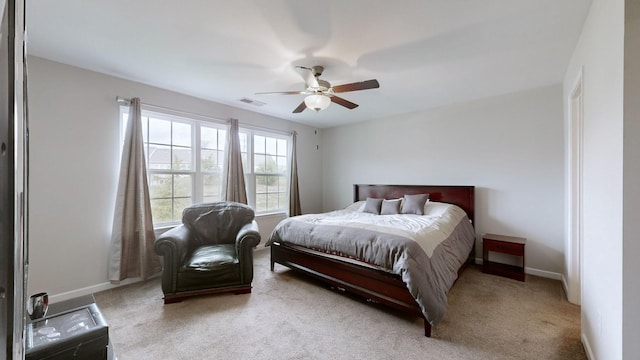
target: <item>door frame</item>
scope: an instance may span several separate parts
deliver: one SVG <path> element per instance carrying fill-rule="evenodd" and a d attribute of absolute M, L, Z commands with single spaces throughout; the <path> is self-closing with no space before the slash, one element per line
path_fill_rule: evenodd
<path fill-rule="evenodd" d="M 568 187 L 568 232 L 566 257 L 567 271 L 566 287 L 568 300 L 575 304 L 581 304 L 582 292 L 581 280 L 582 276 L 582 251 L 583 229 L 583 170 L 584 130 L 584 93 L 583 70 L 581 67 L 568 98 L 568 113 L 569 131 L 568 162 L 569 166 Z"/>

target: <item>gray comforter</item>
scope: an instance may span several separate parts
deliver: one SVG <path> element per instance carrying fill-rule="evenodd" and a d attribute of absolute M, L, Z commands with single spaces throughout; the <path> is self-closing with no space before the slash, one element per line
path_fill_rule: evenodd
<path fill-rule="evenodd" d="M 457 225 L 453 224 L 451 233 L 433 249 L 430 257 L 417 242 L 410 238 L 396 234 L 371 230 L 365 228 L 311 223 L 299 221 L 294 217 L 284 220 L 275 228 L 266 244 L 267 247 L 273 242 L 297 245 L 329 253 L 348 257 L 381 267 L 392 273 L 400 275 L 418 304 L 428 322 L 434 326 L 444 317 L 447 301 L 446 295 L 456 279 L 458 270 L 466 260 L 475 240 L 475 231 L 465 215 Z"/>

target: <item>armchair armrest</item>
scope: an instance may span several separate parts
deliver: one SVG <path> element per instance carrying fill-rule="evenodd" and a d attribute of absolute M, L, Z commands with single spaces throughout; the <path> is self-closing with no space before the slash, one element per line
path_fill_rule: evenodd
<path fill-rule="evenodd" d="M 186 225 L 179 225 L 167 231 L 158 237 L 154 243 L 154 250 L 158 255 L 168 257 L 166 256 L 175 257 L 175 261 L 182 262 L 184 259 L 189 249 L 189 242 L 192 237 L 191 231 Z"/>
<path fill-rule="evenodd" d="M 254 219 L 253 221 L 244 225 L 239 231 L 236 237 L 236 243 L 237 251 L 240 252 L 242 248 L 253 248 L 257 246 L 260 241 L 261 237 L 259 232 L 259 228 L 256 221 Z"/>
<path fill-rule="evenodd" d="M 239 231 L 236 237 L 236 250 L 238 255 L 238 259 L 241 265 L 242 278 L 242 282 L 250 284 L 253 278 L 253 249 L 259 244 L 261 237 L 257 223 L 254 219 L 253 221 L 244 225 Z"/>
<path fill-rule="evenodd" d="M 180 225 L 167 231 L 158 237 L 154 243 L 154 250 L 158 255 L 163 256 L 164 270 L 162 280 L 162 287 L 165 294 L 175 292 L 176 287 L 177 275 L 178 270 L 184 261 L 189 250 L 189 241 L 193 236 L 190 229 L 184 225 Z"/>

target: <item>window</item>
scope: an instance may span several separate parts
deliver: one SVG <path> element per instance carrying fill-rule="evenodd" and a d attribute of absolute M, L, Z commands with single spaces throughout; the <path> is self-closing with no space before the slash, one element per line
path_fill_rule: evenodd
<path fill-rule="evenodd" d="M 193 203 L 219 201 L 221 192 L 221 178 L 225 147 L 226 125 L 210 123 L 162 113 L 142 110 L 143 139 L 147 165 L 151 208 L 155 226 L 162 226 L 180 223 L 182 210 Z M 122 131 L 123 139 L 128 117 L 128 107 L 121 107 Z"/>
<path fill-rule="evenodd" d="M 182 210 L 192 202 L 195 174 L 193 163 L 193 124 L 173 119 L 169 119 L 146 113 L 143 117 L 144 133 L 148 134 L 144 143 L 148 172 L 149 188 L 153 218 L 156 223 L 168 223 L 180 220 Z"/>
<path fill-rule="evenodd" d="M 224 162 L 226 135 L 226 130 L 218 127 L 200 124 L 200 168 L 202 175 L 202 186 L 197 186 L 202 189 L 202 202 L 212 202 L 221 200 L 222 186 L 222 171 Z"/>
<path fill-rule="evenodd" d="M 245 136 L 241 136 L 241 142 L 251 141 L 243 145 L 243 162 L 247 184 L 247 191 L 250 203 L 257 213 L 275 212 L 286 211 L 288 206 L 288 153 L 289 137 L 242 129 Z M 253 155 L 247 157 L 247 152 Z"/>
<path fill-rule="evenodd" d="M 224 161 L 226 142 L 226 125 L 146 110 L 142 109 L 143 139 L 147 165 L 151 206 L 155 227 L 166 226 L 180 223 L 183 208 L 195 203 L 220 201 L 222 192 L 222 172 Z M 249 204 L 258 214 L 286 211 L 288 204 L 288 155 L 289 137 L 283 135 L 250 129 L 240 128 L 240 137 L 243 166 Z M 122 106 L 121 110 L 122 134 L 123 139 L 128 117 L 128 107 Z"/>

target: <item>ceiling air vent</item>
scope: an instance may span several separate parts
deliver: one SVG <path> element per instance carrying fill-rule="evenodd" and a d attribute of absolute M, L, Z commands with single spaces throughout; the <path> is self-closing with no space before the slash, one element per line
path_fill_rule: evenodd
<path fill-rule="evenodd" d="M 266 105 L 266 103 L 262 102 L 247 98 L 241 98 L 240 101 L 245 103 L 248 104 L 260 107 L 261 106 Z"/>

